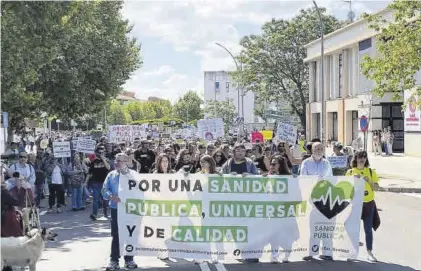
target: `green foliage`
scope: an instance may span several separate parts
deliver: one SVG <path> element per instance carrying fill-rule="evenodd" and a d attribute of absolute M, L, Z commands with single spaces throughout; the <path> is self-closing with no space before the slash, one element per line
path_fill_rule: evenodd
<path fill-rule="evenodd" d="M 133 121 L 129 124 L 133 125 L 150 124 L 160 124 L 169 125 L 172 123 L 170 122 L 175 122 L 175 125 L 180 125 L 185 122 L 184 121 L 180 119 L 172 117 L 163 117 L 165 118 L 153 119 L 148 119 Z"/>
<path fill-rule="evenodd" d="M 238 72 L 233 73 L 235 80 L 247 91 L 252 91 L 256 94 L 258 102 L 266 101 L 270 102 L 274 101 L 283 100 L 287 101 L 291 106 L 291 111 L 300 117 L 302 125 L 305 128 L 305 111 L 308 100 L 308 65 L 303 61 L 306 56 L 306 50 L 303 46 L 312 41 L 320 38 L 320 24 L 316 9 L 312 8 L 311 9 L 301 10 L 299 14 L 290 20 L 273 20 L 262 25 L 262 35 L 252 35 L 244 37 L 240 43 L 243 49 L 238 59 L 243 65 L 243 70 Z M 341 27 L 341 23 L 335 18 L 326 14 L 325 8 L 320 8 L 325 26 L 325 35 Z"/>
<path fill-rule="evenodd" d="M 42 111 L 62 119 L 69 118 L 76 119 L 85 115 L 101 111 L 107 100 L 117 95 L 132 72 L 137 69 L 142 62 L 140 56 L 140 46 L 135 39 L 128 37 L 132 27 L 121 16 L 122 1 L 21 1 L 2 2 L 1 11 L 2 20 L 1 29 L 2 40 L 1 45 L 2 55 L 1 76 L 1 98 L 4 111 L 9 111 L 11 129 L 18 131 L 23 127 L 23 118 L 38 118 Z"/>
<path fill-rule="evenodd" d="M 197 93 L 198 92 L 192 91 L 188 91 L 183 97 L 178 100 L 174 106 L 174 114 L 177 118 L 189 121 L 194 120 L 198 120 L 203 118 L 203 113 L 200 107 L 203 102 L 203 101 Z"/>
<path fill-rule="evenodd" d="M 124 125 L 128 124 L 132 121 L 131 116 L 125 109 L 123 105 L 121 105 L 119 101 L 115 100 L 112 100 L 110 104 L 107 113 L 107 120 L 108 124 L 113 125 Z"/>
<path fill-rule="evenodd" d="M 415 95 L 418 96 L 417 103 L 417 107 L 421 109 L 421 86 L 417 85 L 414 75 L 421 69 L 421 1 L 404 1 L 401 0 L 392 2 L 388 7 L 394 11 L 394 22 L 388 22 L 379 15 L 365 15 L 370 27 L 379 33 L 376 39 L 376 45 L 378 53 L 375 57 L 365 56 L 361 65 L 363 74 L 368 78 L 375 82 L 375 86 L 372 91 L 376 95 L 380 97 L 389 92 L 393 93 L 394 100 L 402 99 L 401 93 L 405 90 L 415 90 Z"/>
<path fill-rule="evenodd" d="M 215 100 L 208 102 L 204 110 L 205 113 L 207 118 L 220 118 L 223 120 L 224 124 L 225 132 L 227 132 L 230 126 L 233 125 L 234 119 L 235 118 L 237 114 L 236 112 L 236 108 L 232 102 L 228 101 L 218 101 Z"/>
<path fill-rule="evenodd" d="M 130 114 L 132 121 L 138 121 L 148 119 L 156 119 L 167 118 L 173 115 L 172 114 L 173 108 L 169 100 L 160 100 L 156 101 L 134 101 L 129 103 L 124 106 L 124 109 Z"/>

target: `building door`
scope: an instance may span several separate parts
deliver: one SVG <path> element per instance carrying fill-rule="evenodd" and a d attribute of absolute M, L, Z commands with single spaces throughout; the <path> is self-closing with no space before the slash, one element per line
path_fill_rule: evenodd
<path fill-rule="evenodd" d="M 381 103 L 382 109 L 382 129 L 386 128 L 390 126 L 394 135 L 393 152 L 397 152 L 400 153 L 404 152 L 404 113 L 402 110 L 402 103 Z"/>

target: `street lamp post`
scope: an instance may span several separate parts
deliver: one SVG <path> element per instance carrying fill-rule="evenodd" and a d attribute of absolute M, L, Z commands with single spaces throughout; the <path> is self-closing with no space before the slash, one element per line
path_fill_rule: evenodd
<path fill-rule="evenodd" d="M 240 90 L 241 92 L 241 99 L 242 117 L 242 129 L 244 133 L 244 95 L 245 95 L 241 84 L 237 86 L 238 97 L 237 110 L 238 117 L 240 117 Z M 232 53 L 224 46 L 219 43 L 214 43 L 218 46 L 225 50 L 232 58 L 236 66 L 236 71 L 241 73 L 242 71 L 242 63 L 240 63 L 241 65 L 239 66 L 236 59 Z"/>
<path fill-rule="evenodd" d="M 320 11 L 315 0 L 313 0 L 313 3 L 317 11 L 320 23 L 321 41 L 321 101 L 322 105 L 321 116 L 320 139 L 324 144 L 324 138 L 325 118 L 325 102 L 324 75 L 324 25 Z"/>

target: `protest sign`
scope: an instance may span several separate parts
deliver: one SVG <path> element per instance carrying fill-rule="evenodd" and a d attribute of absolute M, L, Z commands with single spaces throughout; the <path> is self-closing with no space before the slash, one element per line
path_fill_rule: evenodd
<path fill-rule="evenodd" d="M 79 152 L 89 154 L 95 154 L 96 142 L 95 140 L 85 139 L 79 138 L 77 142 L 77 149 L 75 149 Z"/>
<path fill-rule="evenodd" d="M 257 140 L 261 141 L 259 142 L 264 142 L 264 138 L 262 134 L 260 133 L 262 132 L 252 132 L 251 135 L 251 139 L 252 143 L 256 143 Z"/>
<path fill-rule="evenodd" d="M 145 126 L 143 125 L 113 125 L 108 127 L 108 136 L 109 142 L 114 143 L 120 143 L 124 141 L 129 142 L 133 142 L 135 138 L 146 138 L 147 135 Z"/>
<path fill-rule="evenodd" d="M 331 156 L 327 158 L 330 163 L 332 168 L 346 168 L 348 165 L 348 156 Z"/>
<path fill-rule="evenodd" d="M 277 131 L 277 137 L 279 141 L 287 142 L 292 145 L 294 145 L 297 139 L 297 128 L 294 126 L 290 124 L 284 123 L 279 123 Z"/>
<path fill-rule="evenodd" d="M 40 143 L 40 148 L 43 149 L 47 149 L 49 143 L 48 139 L 43 139 Z"/>
<path fill-rule="evenodd" d="M 264 140 L 271 140 L 273 137 L 273 131 L 269 130 L 263 130 L 259 132 L 263 135 Z"/>
<path fill-rule="evenodd" d="M 213 141 L 217 139 L 219 137 L 223 137 L 224 135 L 224 126 L 223 122 L 221 118 L 216 118 L 214 119 L 206 119 L 198 120 L 197 123 L 198 129 L 197 133 L 198 137 L 199 137 L 208 141 Z"/>
<path fill-rule="evenodd" d="M 139 174 L 131 170 L 130 174 L 120 175 L 118 213 L 120 251 L 125 255 L 156 256 L 163 252 L 170 257 L 215 260 L 226 260 L 250 258 L 259 258 L 264 255 L 279 254 L 281 258 L 287 254 L 292 256 L 325 255 L 341 258 L 356 258 L 358 253 L 362 204 L 365 186 L 364 180 L 351 177 L 339 177 L 319 178 L 315 176 L 301 176 L 294 178 L 290 176 L 249 176 L 215 175 L 193 174 L 186 176 L 182 174 Z"/>
<path fill-rule="evenodd" d="M 71 157 L 71 152 L 70 143 L 69 141 L 65 141 L 61 142 L 57 141 L 55 142 L 53 142 L 53 153 L 55 158 L 58 158 Z"/>

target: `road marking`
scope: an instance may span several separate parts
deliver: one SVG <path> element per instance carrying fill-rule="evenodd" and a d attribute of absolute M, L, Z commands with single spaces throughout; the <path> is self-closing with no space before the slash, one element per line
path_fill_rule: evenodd
<path fill-rule="evenodd" d="M 41 212 L 40 213 L 39 215 L 41 216 L 46 214 L 48 212 L 46 210 Z"/>
<path fill-rule="evenodd" d="M 421 198 L 421 194 L 417 193 L 403 193 L 403 195 L 411 196 L 414 197 Z"/>
<path fill-rule="evenodd" d="M 203 271 L 211 271 L 210 267 L 208 266 L 207 262 L 203 262 L 199 264 L 200 269 Z"/>
<path fill-rule="evenodd" d="M 218 271 L 227 271 L 227 270 L 223 264 L 218 262 L 219 263 L 215 263 L 215 266 Z"/>

